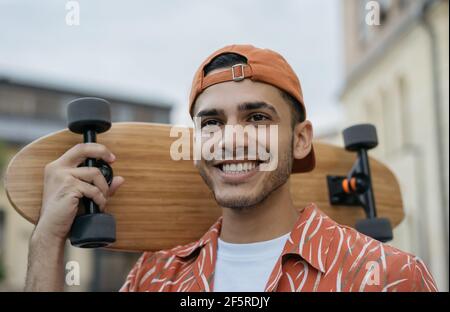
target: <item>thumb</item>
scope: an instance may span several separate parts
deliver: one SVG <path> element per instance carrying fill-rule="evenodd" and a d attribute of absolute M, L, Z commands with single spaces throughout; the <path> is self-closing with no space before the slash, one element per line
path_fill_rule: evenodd
<path fill-rule="evenodd" d="M 111 184 L 109 188 L 108 195 L 109 196 L 113 196 L 119 187 L 123 184 L 125 180 L 124 178 L 120 176 L 115 176 L 117 177 L 114 177 Z"/>

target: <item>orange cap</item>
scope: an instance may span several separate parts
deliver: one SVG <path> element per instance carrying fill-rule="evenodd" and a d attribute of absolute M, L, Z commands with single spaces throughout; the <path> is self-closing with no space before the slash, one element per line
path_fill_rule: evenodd
<path fill-rule="evenodd" d="M 211 55 L 201 64 L 194 77 L 191 90 L 189 102 L 189 112 L 192 117 L 192 108 L 197 96 L 210 86 L 216 84 L 229 81 L 240 81 L 248 78 L 252 80 L 267 83 L 276 87 L 288 93 L 296 99 L 297 99 L 306 115 L 306 108 L 304 104 L 302 91 L 299 79 L 291 67 L 281 55 L 271 50 L 257 48 L 251 45 L 230 45 L 218 50 Z M 204 67 L 212 61 L 215 57 L 228 53 L 234 53 L 245 57 L 247 60 L 247 64 L 237 64 L 226 70 L 204 76 Z M 308 172 L 314 169 L 315 165 L 315 159 L 314 150 L 312 146 L 310 153 L 304 159 L 294 159 L 292 171 L 294 173 Z"/>

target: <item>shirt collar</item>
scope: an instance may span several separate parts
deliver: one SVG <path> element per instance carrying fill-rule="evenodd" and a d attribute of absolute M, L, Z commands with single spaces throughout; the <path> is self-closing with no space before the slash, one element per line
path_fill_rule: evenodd
<path fill-rule="evenodd" d="M 282 257 L 289 255 L 294 255 L 299 256 L 315 268 L 323 273 L 327 272 L 327 258 L 329 247 L 333 237 L 333 234 L 336 228 L 336 223 L 332 220 L 313 203 L 311 203 L 302 211 L 286 243 L 282 253 Z"/>
<path fill-rule="evenodd" d="M 312 266 L 323 273 L 325 273 L 327 268 L 326 260 L 328 251 L 333 235 L 333 233 L 336 228 L 336 223 L 323 213 L 314 203 L 311 203 L 303 209 L 298 218 L 283 249 L 281 256 L 282 258 L 289 255 L 299 256 L 306 261 Z M 222 218 L 221 216 L 199 240 L 190 244 L 183 246 L 179 246 L 173 249 L 174 254 L 181 258 L 188 258 L 192 255 L 199 249 L 206 247 L 214 252 L 214 260 L 216 255 L 217 242 L 220 232 L 222 224 Z"/>
<path fill-rule="evenodd" d="M 209 229 L 198 241 L 188 244 L 189 245 L 178 246 L 173 249 L 175 255 L 181 258 L 189 258 L 193 254 L 200 248 L 203 248 L 206 244 L 210 244 L 216 247 L 222 224 L 222 217 L 219 218 Z"/>

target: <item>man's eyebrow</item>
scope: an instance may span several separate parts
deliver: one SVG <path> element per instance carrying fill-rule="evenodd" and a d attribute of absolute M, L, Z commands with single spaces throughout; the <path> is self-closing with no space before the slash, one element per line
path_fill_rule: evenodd
<path fill-rule="evenodd" d="M 260 101 L 256 102 L 247 102 L 243 103 L 238 106 L 238 111 L 256 110 L 259 109 L 267 109 L 271 111 L 276 115 L 278 116 L 278 114 L 275 108 L 271 105 L 265 102 L 261 102 Z"/>
<path fill-rule="evenodd" d="M 202 117 L 215 116 L 222 115 L 224 114 L 224 110 L 218 109 L 204 109 L 206 110 L 202 110 L 196 114 L 196 117 Z"/>

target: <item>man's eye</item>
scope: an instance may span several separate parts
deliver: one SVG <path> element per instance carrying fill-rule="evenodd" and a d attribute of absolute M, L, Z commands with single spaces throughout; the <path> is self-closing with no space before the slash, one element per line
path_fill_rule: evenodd
<path fill-rule="evenodd" d="M 249 119 L 249 121 L 251 121 L 255 122 L 269 120 L 269 119 L 266 115 L 258 113 L 251 115 Z"/>
<path fill-rule="evenodd" d="M 202 128 L 208 126 L 218 126 L 220 125 L 220 121 L 214 119 L 210 119 L 208 120 L 204 120 L 206 121 L 202 122 Z"/>

